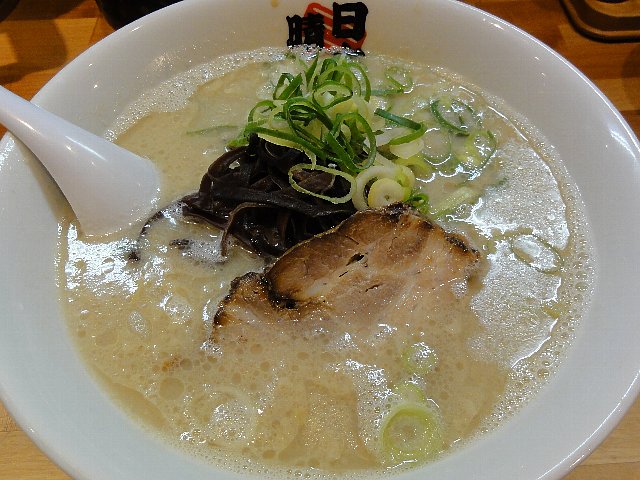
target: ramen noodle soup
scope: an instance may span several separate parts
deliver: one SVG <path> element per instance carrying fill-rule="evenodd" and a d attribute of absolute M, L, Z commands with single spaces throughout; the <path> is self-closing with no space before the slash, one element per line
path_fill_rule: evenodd
<path fill-rule="evenodd" d="M 431 220 L 456 235 L 479 254 L 482 266 L 464 280 L 442 286 L 448 293 L 421 317 L 408 322 L 401 303 L 393 315 L 371 321 L 360 310 L 338 318 L 314 313 L 299 321 L 260 322 L 260 318 L 216 327 L 213 320 L 234 279 L 249 272 L 261 272 L 273 259 L 261 257 L 233 239 L 223 256 L 220 230 L 180 214 L 179 203 L 168 208 L 139 241 L 136 233 L 102 239 L 85 239 L 74 220 L 66 223 L 60 235 L 61 295 L 69 328 L 87 365 L 110 394 L 146 428 L 180 448 L 230 470 L 280 476 L 376 475 L 399 471 L 434 460 L 496 428 L 527 402 L 557 369 L 571 341 L 592 287 L 593 265 L 587 228 L 578 193 L 553 151 L 531 125 L 496 98 L 443 69 L 370 54 L 359 60 L 371 83 L 371 104 L 387 118 L 375 118 L 381 169 L 391 161 L 413 172 L 412 192 L 423 193 L 416 205 Z M 156 163 L 163 176 L 162 199 L 166 205 L 198 189 L 202 175 L 240 134 L 255 103 L 271 97 L 282 72 L 296 75 L 302 60 L 278 49 L 265 49 L 222 58 L 186 73 L 145 94 L 122 115 L 110 131 L 111 139 Z M 394 142 L 394 132 L 417 125 L 423 130 L 408 141 Z M 397 116 L 413 121 L 399 126 Z"/>

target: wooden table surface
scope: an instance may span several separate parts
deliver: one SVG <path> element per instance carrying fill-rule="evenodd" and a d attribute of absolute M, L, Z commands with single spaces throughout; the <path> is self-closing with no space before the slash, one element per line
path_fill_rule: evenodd
<path fill-rule="evenodd" d="M 62 67 L 91 45 L 113 31 L 100 15 L 94 0 L 21 0 L 16 8 L 0 25 L 0 84 L 25 98 L 29 99 Z M 604 43 L 588 39 L 578 34 L 569 22 L 558 0 L 469 0 L 469 2 L 522 28 L 560 53 L 575 65 L 605 93 L 622 113 L 638 136 L 640 136 L 640 42 L 618 43 Z M 608 439 L 565 479 L 567 480 L 640 480 L 640 401 L 637 401 Z M 70 478 L 43 455 L 0 404 L 0 480 L 65 479 Z M 6 131 L 0 125 L 0 136 Z"/>

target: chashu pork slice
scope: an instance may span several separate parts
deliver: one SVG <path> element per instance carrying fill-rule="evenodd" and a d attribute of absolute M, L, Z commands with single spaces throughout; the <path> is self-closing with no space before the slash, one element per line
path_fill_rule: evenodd
<path fill-rule="evenodd" d="M 226 325 L 242 322 L 249 324 L 304 320 L 311 317 L 321 320 L 328 319 L 353 323 L 400 322 L 408 324 L 429 316 L 440 305 L 450 305 L 454 297 L 464 296 L 469 278 L 478 268 L 481 262 L 479 253 L 468 246 L 461 237 L 447 232 L 405 206 L 394 205 L 383 209 L 358 212 L 335 228 L 297 245 L 288 251 L 263 273 L 250 273 L 235 279 L 228 295 L 221 303 L 215 317 L 211 340 L 215 342 L 218 330 Z"/>

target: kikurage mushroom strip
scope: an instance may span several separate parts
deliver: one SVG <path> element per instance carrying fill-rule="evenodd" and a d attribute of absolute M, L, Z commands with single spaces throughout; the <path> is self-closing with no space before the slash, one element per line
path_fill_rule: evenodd
<path fill-rule="evenodd" d="M 223 229 L 222 249 L 226 244 L 229 232 L 260 254 L 279 255 L 295 244 L 333 227 L 356 211 L 351 203 L 333 204 L 325 200 L 296 191 L 288 181 L 290 167 L 303 161 L 305 154 L 292 148 L 274 145 L 252 134 L 247 146 L 239 147 L 226 153 L 213 163 L 203 177 L 198 192 L 180 199 L 183 214 L 197 218 Z M 326 172 L 301 170 L 293 174 L 296 181 L 306 189 L 322 195 L 342 196 L 350 189 L 347 182 Z"/>

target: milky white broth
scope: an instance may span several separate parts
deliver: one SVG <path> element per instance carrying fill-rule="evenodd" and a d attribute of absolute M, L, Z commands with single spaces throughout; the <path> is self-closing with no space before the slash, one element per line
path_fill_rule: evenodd
<path fill-rule="evenodd" d="M 87 364 L 116 401 L 151 430 L 179 447 L 229 469 L 287 476 L 361 475 L 401 469 L 426 461 L 389 458 L 379 431 L 390 411 L 408 400 L 426 404 L 436 419 L 443 452 L 498 426 L 538 390 L 559 365 L 590 294 L 593 265 L 578 196 L 561 165 L 533 128 L 499 101 L 444 70 L 368 55 L 365 60 L 373 85 L 382 81 L 385 66 L 396 64 L 409 71 L 414 83 L 410 93 L 391 102 L 379 98 L 380 105 L 400 113 L 411 112 L 416 121 L 427 121 L 429 99 L 447 94 L 469 102 L 498 140 L 497 152 L 473 184 L 482 188 L 482 197 L 437 220 L 447 229 L 463 233 L 486 260 L 483 272 L 420 324 L 404 325 L 391 318 L 381 324 L 311 320 L 294 324 L 248 325 L 245 342 L 231 341 L 234 325 L 221 328 L 216 342 L 209 339 L 213 316 L 232 279 L 250 270 L 261 271 L 264 261 L 236 244 L 221 262 L 217 230 L 181 218 L 175 211 L 156 223 L 142 243 L 139 262 L 127 260 L 136 236 L 97 241 L 83 238 L 74 222 L 65 223 L 60 239 L 61 291 L 69 328 Z M 142 96 L 115 124 L 110 135 L 123 146 L 154 161 L 163 173 L 162 200 L 167 204 L 196 189 L 209 164 L 225 151 L 225 144 L 237 135 L 251 106 L 269 94 L 269 86 L 283 68 L 275 63 L 284 59 L 283 52 L 269 49 L 219 59 L 189 72 Z M 438 172 L 419 178 L 419 185 L 435 204 L 462 180 L 455 172 Z M 413 352 L 435 352 L 435 368 L 413 373 L 406 366 L 406 355 Z M 190 250 L 176 249 L 170 242 L 184 238 L 195 240 Z"/>

